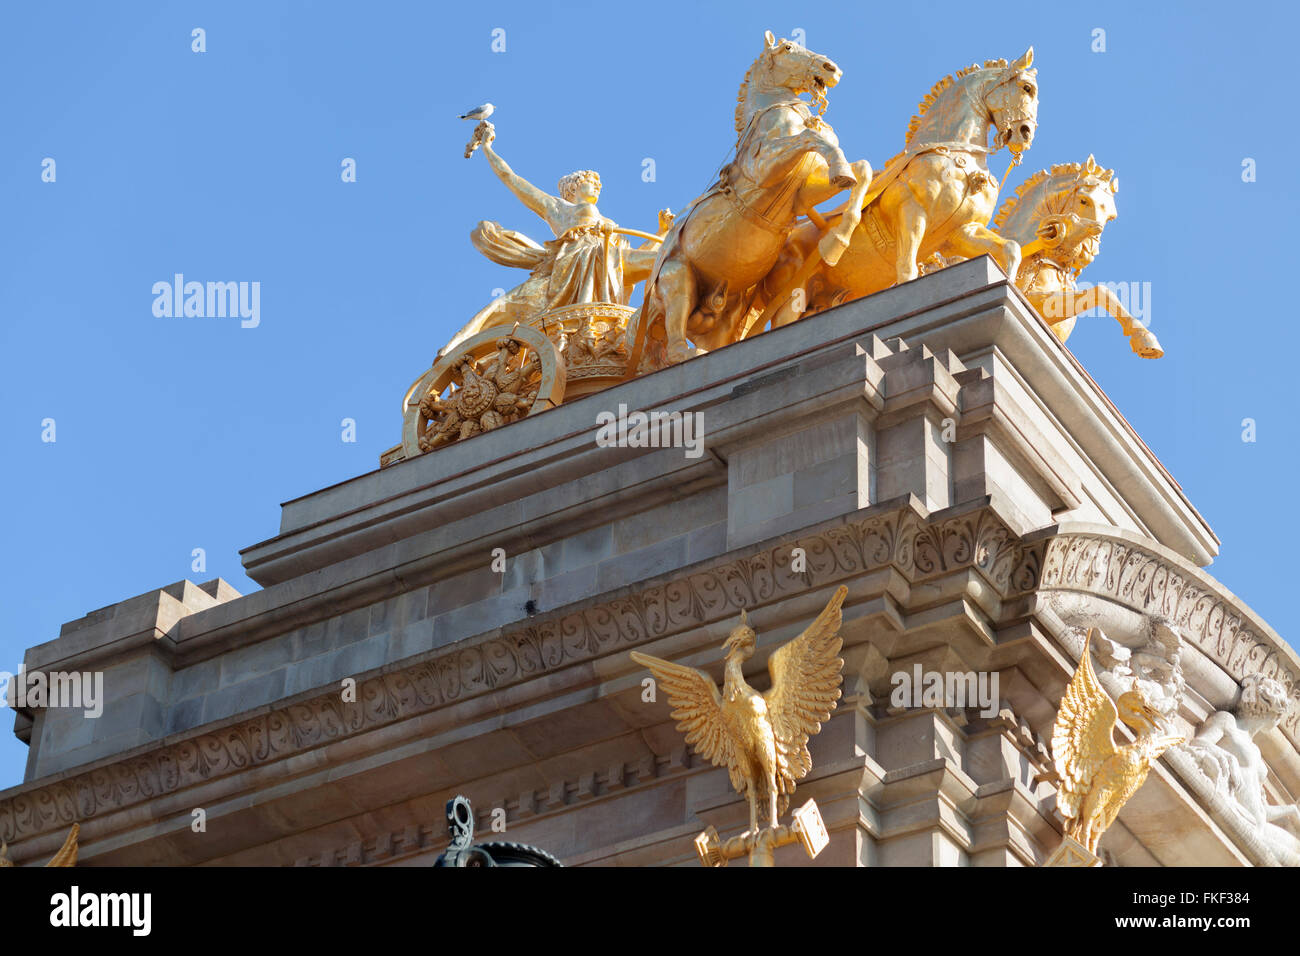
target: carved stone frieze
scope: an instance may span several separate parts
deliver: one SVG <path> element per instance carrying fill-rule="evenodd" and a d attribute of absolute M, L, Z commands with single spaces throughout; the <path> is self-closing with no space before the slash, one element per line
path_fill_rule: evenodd
<path fill-rule="evenodd" d="M 1004 595 L 1029 591 L 1037 586 L 1044 542 L 1024 546 L 991 510 L 984 509 L 934 522 L 908 506 L 891 512 L 831 526 L 799 539 L 772 545 L 715 567 L 694 571 L 614 599 L 523 626 L 505 634 L 458 642 L 411 666 L 360 680 L 356 703 L 345 703 L 333 692 L 265 712 L 216 731 L 206 732 L 0 800 L 0 837 L 12 843 L 109 812 L 156 799 L 214 779 L 264 765 L 564 667 L 728 617 L 775 600 L 890 565 L 910 579 L 919 580 L 968 568 L 978 569 Z M 794 547 L 804 548 L 807 568 L 796 573 L 790 566 Z"/>

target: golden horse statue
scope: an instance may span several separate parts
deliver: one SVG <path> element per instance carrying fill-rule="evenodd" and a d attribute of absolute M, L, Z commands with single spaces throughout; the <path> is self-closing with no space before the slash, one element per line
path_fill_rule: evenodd
<path fill-rule="evenodd" d="M 828 261 L 834 261 L 847 245 L 872 174 L 866 161 L 849 164 L 831 127 L 821 119 L 826 91 L 838 83 L 842 72 L 830 59 L 766 32 L 763 50 L 749 69 L 739 91 L 735 119 L 737 138 L 734 160 L 724 166 L 715 185 L 680 214 L 665 237 L 647 285 L 640 317 L 629 326 L 629 377 L 639 372 L 648 337 L 662 341 L 665 361 L 672 364 L 738 340 L 754 297 L 756 284 L 773 269 L 798 215 L 849 187 L 852 191 L 843 222 L 820 245 Z M 816 116 L 801 94 L 811 93 L 819 109 Z"/>
<path fill-rule="evenodd" d="M 845 207 L 823 220 L 815 211 L 793 233 L 778 265 L 762 284 L 765 311 L 751 316 L 747 336 L 761 331 L 770 320 L 776 327 L 850 299 L 862 297 L 919 276 L 919 262 L 936 253 L 965 258 L 989 253 L 1014 281 L 1022 257 L 1018 244 L 991 231 L 986 225 L 998 201 L 999 183 L 989 170 L 986 158 L 1005 146 L 1012 152 L 1014 166 L 1032 142 L 1037 122 L 1038 87 L 1032 47 L 1016 61 L 992 60 L 966 68 L 939 81 L 919 106 L 907 133 L 904 151 L 892 158 L 873 180 L 847 249 L 835 262 L 820 263 L 814 252 L 832 217 L 858 215 L 855 208 Z M 990 128 L 994 133 L 993 146 L 987 145 Z"/>
<path fill-rule="evenodd" d="M 1021 245 L 1023 259 L 1016 283 L 1063 344 L 1068 339 L 1080 314 L 1098 306 L 1117 319 L 1134 352 L 1144 358 L 1159 358 L 1164 354 L 1155 336 L 1123 306 L 1119 299 L 1105 286 L 1095 286 L 1080 292 L 1075 283 L 1083 268 L 1096 259 L 1104 227 L 1118 215 L 1114 197 L 1119 185 L 1113 169 L 1103 169 L 1090 154 L 1084 163 L 1057 164 L 1030 177 L 1001 207 L 993 224 L 1000 235 Z"/>

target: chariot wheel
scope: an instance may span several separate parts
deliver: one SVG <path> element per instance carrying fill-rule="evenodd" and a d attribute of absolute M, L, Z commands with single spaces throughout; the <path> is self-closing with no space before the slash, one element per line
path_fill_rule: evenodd
<path fill-rule="evenodd" d="M 523 326 L 490 328 L 476 334 L 436 361 L 433 366 L 410 387 L 403 401 L 402 457 L 409 459 L 557 406 L 563 402 L 566 382 L 565 363 L 557 347 L 541 331 Z"/>

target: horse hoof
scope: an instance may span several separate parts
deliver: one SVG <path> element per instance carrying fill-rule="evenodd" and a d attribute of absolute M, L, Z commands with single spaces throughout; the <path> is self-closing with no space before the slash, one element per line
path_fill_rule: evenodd
<path fill-rule="evenodd" d="M 842 174 L 833 177 L 831 181 L 833 186 L 839 189 L 844 190 L 853 188 L 857 183 L 856 177 L 850 174 Z"/>
<path fill-rule="evenodd" d="M 687 344 L 681 345 L 672 345 L 667 348 L 665 353 L 667 361 L 671 364 L 677 364 L 702 355 L 707 354 L 707 350 L 692 346 Z"/>
<path fill-rule="evenodd" d="M 1164 352 L 1155 336 L 1148 329 L 1137 329 L 1130 337 L 1130 344 L 1133 352 L 1143 358 L 1150 359 L 1156 359 L 1163 356 Z"/>
<path fill-rule="evenodd" d="M 849 241 L 834 233 L 828 233 L 819 241 L 818 248 L 819 255 L 828 266 L 835 266 L 848 246 Z"/>

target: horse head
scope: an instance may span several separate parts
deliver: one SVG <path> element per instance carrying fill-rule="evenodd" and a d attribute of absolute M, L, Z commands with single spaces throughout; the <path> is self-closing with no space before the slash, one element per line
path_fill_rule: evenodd
<path fill-rule="evenodd" d="M 740 89 L 736 114 L 736 132 L 741 135 L 753 110 L 753 94 L 784 90 L 794 94 L 811 93 L 819 111 L 825 108 L 825 92 L 836 85 L 842 77 L 842 70 L 829 58 L 809 50 L 791 40 L 783 39 L 778 41 L 771 32 L 766 31 L 763 49 L 748 71 Z"/>
<path fill-rule="evenodd" d="M 1033 61 L 1033 50 L 1031 46 L 1020 58 L 1003 68 L 984 89 L 983 102 L 995 131 L 995 148 L 1006 146 L 1017 156 L 1030 147 L 1036 129 L 1038 100 L 1038 87 L 1035 69 L 1030 68 Z"/>
<path fill-rule="evenodd" d="M 1026 246 L 1036 239 L 1041 240 L 1045 252 L 1057 263 L 1077 271 L 1091 263 L 1098 254 L 1101 235 L 1106 225 L 1117 217 L 1115 197 L 1119 184 L 1113 169 L 1104 169 L 1090 155 L 1084 163 L 1057 164 L 1030 177 L 1002 207 L 993 221 L 1000 235 Z"/>

